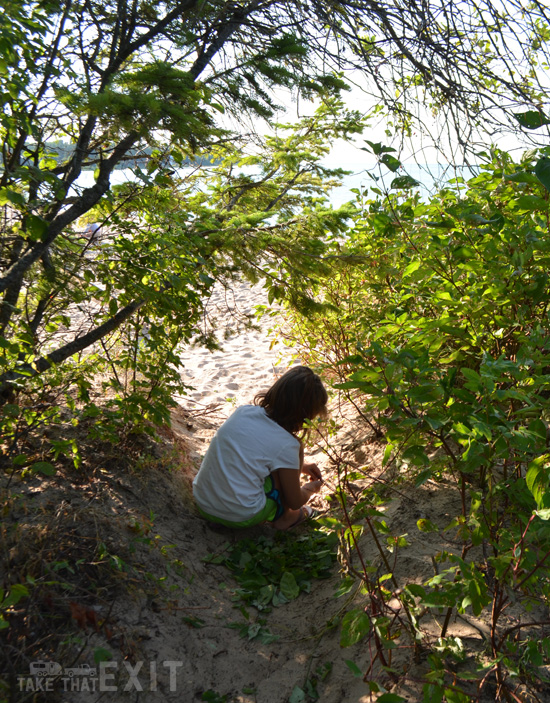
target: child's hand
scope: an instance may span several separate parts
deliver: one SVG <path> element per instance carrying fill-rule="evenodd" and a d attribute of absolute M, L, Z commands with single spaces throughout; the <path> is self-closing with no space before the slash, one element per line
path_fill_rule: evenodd
<path fill-rule="evenodd" d="M 311 493 L 318 493 L 324 481 L 320 480 L 314 480 L 316 481 L 311 481 L 303 485 L 302 488 Z"/>
<path fill-rule="evenodd" d="M 317 464 L 313 463 L 304 463 L 303 462 L 301 472 L 308 475 L 313 479 L 322 481 L 322 474 L 320 469 Z"/>

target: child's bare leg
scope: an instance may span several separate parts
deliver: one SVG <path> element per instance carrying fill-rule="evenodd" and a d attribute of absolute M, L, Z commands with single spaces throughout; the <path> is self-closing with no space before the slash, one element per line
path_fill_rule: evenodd
<path fill-rule="evenodd" d="M 276 471 L 271 474 L 275 487 L 280 493 L 284 511 L 281 517 L 271 523 L 274 528 L 280 530 L 285 530 L 291 527 L 302 519 L 304 508 L 292 509 L 285 505 L 282 494 L 280 481 Z"/>

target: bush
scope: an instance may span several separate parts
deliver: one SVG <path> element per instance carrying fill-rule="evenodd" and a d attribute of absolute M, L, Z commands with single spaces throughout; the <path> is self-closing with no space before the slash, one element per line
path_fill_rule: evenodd
<path fill-rule="evenodd" d="M 446 529 L 456 530 L 463 547 L 438 558 L 449 566 L 443 574 L 423 584 L 409 584 L 399 597 L 406 608 L 448 609 L 440 634 L 444 640 L 451 611 L 471 609 L 475 617 L 490 606 L 489 664 L 478 680 L 483 686 L 494 672 L 499 697 L 505 695 L 515 675 L 529 684 L 540 684 L 540 652 L 549 646 L 542 622 L 536 656 L 532 658 L 532 636 L 518 643 L 515 636 L 524 625 L 505 624 L 503 614 L 512 601 L 531 608 L 535 602 L 546 606 L 550 592 L 550 490 L 550 456 L 547 439 L 550 382 L 549 263 L 549 218 L 550 160 L 547 150 L 527 154 L 519 164 L 500 151 L 485 155 L 487 162 L 469 181 L 457 178 L 425 202 L 406 185 L 367 202 L 344 241 L 334 245 L 342 258 L 328 284 L 319 284 L 311 292 L 324 310 L 304 317 L 294 313 L 293 337 L 304 345 L 311 362 L 324 363 L 339 381 L 335 385 L 351 396 L 367 420 L 383 428 L 386 441 L 384 465 L 391 461 L 418 485 L 444 475 L 455 480 L 463 508 Z M 443 659 L 435 655 L 427 700 L 441 700 L 446 680 L 432 675 Z M 419 521 L 419 529 L 429 529 L 429 520 Z"/>

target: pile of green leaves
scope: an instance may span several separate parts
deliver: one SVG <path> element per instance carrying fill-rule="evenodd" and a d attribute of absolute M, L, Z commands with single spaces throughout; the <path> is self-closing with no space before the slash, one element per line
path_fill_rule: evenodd
<path fill-rule="evenodd" d="M 241 540 L 221 555 L 207 557 L 209 563 L 223 564 L 231 571 L 239 586 L 235 591 L 236 599 L 253 606 L 259 610 L 269 612 L 273 606 L 278 606 L 294 599 L 302 592 L 310 592 L 312 579 L 328 578 L 337 555 L 338 538 L 336 533 L 313 529 L 302 535 L 289 534 L 282 532 L 275 533 L 274 537 L 262 536 L 256 539 L 247 539 Z"/>

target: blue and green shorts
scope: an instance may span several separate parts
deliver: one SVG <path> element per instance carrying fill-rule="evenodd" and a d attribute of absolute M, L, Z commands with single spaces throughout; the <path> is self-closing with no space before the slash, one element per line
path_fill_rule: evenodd
<path fill-rule="evenodd" d="M 212 522 L 235 528 L 243 528 L 253 526 L 265 522 L 272 522 L 278 519 L 283 515 L 284 509 L 280 493 L 275 487 L 272 476 L 268 475 L 264 482 L 264 490 L 266 497 L 266 502 L 262 510 L 252 517 L 242 521 L 231 521 L 208 514 L 197 505 L 198 510 L 203 517 Z"/>

